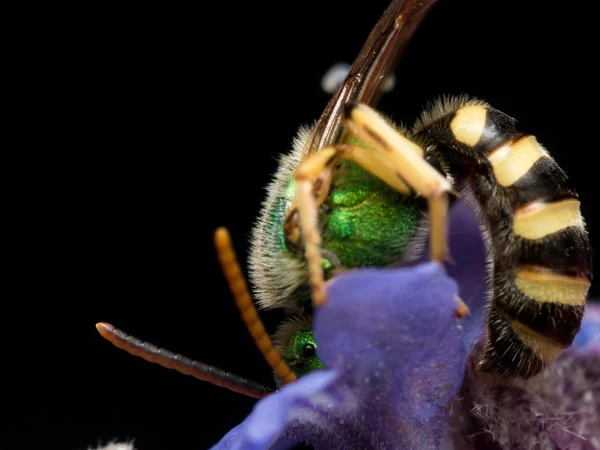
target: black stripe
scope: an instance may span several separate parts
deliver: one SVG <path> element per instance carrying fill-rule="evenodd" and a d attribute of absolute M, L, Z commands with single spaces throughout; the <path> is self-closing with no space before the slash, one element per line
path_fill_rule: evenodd
<path fill-rule="evenodd" d="M 414 138 L 419 138 L 424 139 L 429 138 L 431 142 L 437 145 L 442 145 L 455 144 L 456 141 L 449 125 L 456 115 L 456 111 L 453 112 L 445 115 L 425 128 L 417 134 Z"/>
<path fill-rule="evenodd" d="M 578 227 L 568 227 L 542 239 L 533 241 L 521 238 L 517 238 L 518 252 L 518 264 L 537 265 L 543 266 L 558 271 L 574 271 L 582 273 L 591 280 L 592 276 L 592 250 L 587 233 L 582 229 Z"/>
<path fill-rule="evenodd" d="M 533 201 L 539 200 L 552 201 L 569 198 L 578 198 L 576 191 L 568 185 L 567 177 L 564 172 L 553 159 L 544 156 L 537 160 L 527 173 L 524 175 L 512 185 L 506 188 L 506 192 L 510 199 L 512 205 L 515 209 Z"/>
<path fill-rule="evenodd" d="M 581 324 L 584 307 L 555 303 L 539 302 L 528 296 L 518 289 L 512 279 L 495 283 L 495 292 L 499 293 L 495 297 L 495 307 L 509 318 L 517 320 L 542 335 L 562 346 L 570 346 Z M 498 274 L 495 279 L 501 280 L 507 276 L 504 274 Z"/>
<path fill-rule="evenodd" d="M 565 174 L 552 158 L 543 156 L 513 185 L 504 188 L 498 184 L 488 157 L 489 153 L 506 144 L 531 135 L 517 132 L 515 119 L 488 107 L 485 127 L 479 142 L 473 147 L 457 142 L 449 126 L 457 112 L 445 115 L 421 130 L 416 136 L 425 136 L 429 139 L 426 153 L 438 159 L 443 167 L 458 180 L 469 183 L 485 215 L 492 239 L 495 265 L 494 284 L 495 297 L 492 301 L 488 317 L 488 342 L 481 370 L 496 372 L 505 377 L 518 376 L 528 378 L 540 372 L 546 365 L 531 349 L 520 340 L 510 326 L 511 319 L 522 323 L 561 346 L 569 346 L 580 326 L 583 307 L 539 302 L 528 297 L 516 288 L 514 279 L 518 266 L 523 264 L 540 266 L 561 272 L 576 273 L 580 276 L 592 277 L 592 251 L 587 233 L 582 227 L 569 227 L 538 240 L 528 240 L 515 235 L 513 228 L 515 209 L 535 201 L 553 202 L 570 198 L 578 199 L 576 192 L 569 184 Z"/>
<path fill-rule="evenodd" d="M 472 160 L 480 161 L 483 156 L 473 148 L 456 140 L 450 126 L 452 121 L 456 115 L 456 111 L 442 117 L 418 133 L 414 138 L 428 142 L 434 146 L 430 149 L 434 154 L 441 156 L 440 160 L 446 160 L 447 156 L 458 153 L 467 157 Z M 446 146 L 447 149 L 441 148 Z M 455 151 L 448 151 L 449 149 Z"/>
<path fill-rule="evenodd" d="M 519 139 L 520 135 L 517 130 L 516 125 L 516 120 L 505 114 L 493 108 L 487 108 L 486 121 L 482 134 L 478 142 L 473 148 L 476 152 L 481 153 L 487 156 L 492 151 L 504 145 L 509 141 Z"/>
<path fill-rule="evenodd" d="M 482 361 L 479 367 L 483 372 L 495 372 L 507 378 L 516 376 L 527 379 L 539 373 L 546 365 L 543 360 L 536 356 L 531 349 L 520 340 L 511 328 L 510 323 L 496 308 L 492 307 L 490 310 L 488 320 L 488 344 Z"/>
<path fill-rule="evenodd" d="M 470 158 L 479 162 L 487 161 L 487 155 L 492 151 L 513 139 L 517 138 L 521 135 L 517 130 L 515 120 L 509 116 L 495 109 L 480 105 L 482 108 L 486 109 L 486 122 L 479 141 L 473 147 L 457 141 L 454 134 L 451 129 L 451 123 L 455 119 L 457 114 L 462 108 L 452 113 L 445 115 L 417 134 L 417 136 L 421 136 L 425 135 L 430 138 L 432 143 L 439 146 L 444 146 Z"/>

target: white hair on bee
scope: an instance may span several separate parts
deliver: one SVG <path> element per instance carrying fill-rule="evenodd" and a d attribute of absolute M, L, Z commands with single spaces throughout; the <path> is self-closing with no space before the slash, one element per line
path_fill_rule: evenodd
<path fill-rule="evenodd" d="M 293 174 L 302 157 L 303 148 L 311 133 L 311 127 L 301 126 L 293 142 L 291 152 L 280 156 L 277 170 L 272 180 L 267 187 L 267 195 L 251 233 L 249 259 L 249 275 L 259 307 L 264 308 L 282 306 L 300 286 L 308 281 L 308 273 L 306 269 L 306 263 L 301 259 L 284 251 L 281 244 L 282 236 L 273 232 L 274 226 L 274 215 L 278 214 L 281 228 L 287 212 L 295 195 L 295 188 L 292 193 L 288 187 L 293 180 Z"/>
<path fill-rule="evenodd" d="M 259 308 L 265 309 L 284 306 L 293 310 L 299 310 L 294 295 L 300 287 L 308 283 L 309 277 L 305 260 L 287 252 L 282 245 L 283 235 L 274 231 L 279 227 L 282 231 L 285 216 L 295 196 L 295 186 L 293 182 L 294 172 L 303 156 L 303 150 L 312 130 L 310 127 L 302 126 L 293 141 L 292 152 L 280 156 L 277 170 L 272 180 L 267 187 L 267 195 L 251 233 L 249 259 L 249 276 Z M 421 217 L 414 237 L 395 266 L 403 265 L 417 260 L 422 254 L 425 248 L 429 231 L 427 215 Z M 398 132 L 406 136 L 409 132 L 404 125 L 396 123 L 386 116 L 381 116 Z"/>
<path fill-rule="evenodd" d="M 324 92 L 328 94 L 334 94 L 338 89 L 348 74 L 351 66 L 346 63 L 336 63 L 329 69 L 327 71 L 322 78 L 321 83 L 321 87 Z M 391 92 L 394 88 L 396 83 L 395 76 L 392 72 L 386 79 L 381 88 L 384 93 Z"/>
<path fill-rule="evenodd" d="M 412 129 L 413 133 L 417 133 L 438 120 L 442 117 L 463 107 L 469 105 L 479 105 L 489 107 L 488 103 L 465 94 L 459 95 L 445 95 L 429 103 L 423 110 L 420 117 L 415 122 Z"/>

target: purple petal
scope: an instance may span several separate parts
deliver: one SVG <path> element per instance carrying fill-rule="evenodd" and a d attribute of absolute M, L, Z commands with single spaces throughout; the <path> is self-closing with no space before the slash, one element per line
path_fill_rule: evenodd
<path fill-rule="evenodd" d="M 315 330 L 321 356 L 326 366 L 336 368 L 341 373 L 341 382 L 357 397 L 364 413 L 363 426 L 366 432 L 378 437 L 382 442 L 393 443 L 401 448 L 438 448 L 440 436 L 447 422 L 449 404 L 461 385 L 464 369 L 470 348 L 465 345 L 465 334 L 460 320 L 456 318 L 456 283 L 444 274 L 443 269 L 436 263 L 428 263 L 408 269 L 361 270 L 338 277 L 328 287 L 329 303 L 316 314 Z"/>
<path fill-rule="evenodd" d="M 276 393 L 268 396 L 257 404 L 247 419 L 241 424 L 231 430 L 218 444 L 213 447 L 214 450 L 232 450 L 236 449 L 253 450 L 266 449 L 271 447 L 289 423 L 300 418 L 304 421 L 309 422 L 318 418 L 319 410 L 310 407 L 319 403 L 323 404 L 327 400 L 322 393 L 328 385 L 334 381 L 337 375 L 334 371 L 317 371 L 306 376 L 294 383 L 287 385 Z M 329 402 L 335 404 L 334 400 Z"/>
<path fill-rule="evenodd" d="M 449 247 L 452 263 L 446 264 L 447 274 L 459 284 L 459 295 L 471 310 L 469 315 L 465 319 L 463 325 L 466 335 L 467 345 L 471 347 L 478 341 L 485 326 L 486 314 L 485 306 L 488 301 L 490 292 L 487 259 L 484 239 L 475 213 L 465 205 L 464 201 L 460 200 L 455 202 L 450 212 L 448 233 Z"/>
<path fill-rule="evenodd" d="M 455 201 L 450 211 L 449 217 L 448 236 L 449 252 L 452 261 L 445 264 L 448 275 L 459 284 L 459 296 L 471 310 L 470 314 L 465 319 L 463 325 L 469 345 L 474 345 L 480 338 L 485 325 L 486 315 L 485 306 L 489 300 L 490 290 L 488 281 L 490 268 L 487 260 L 485 239 L 478 219 L 474 210 L 466 205 L 477 205 L 470 189 L 465 189 L 460 198 Z M 419 261 L 424 262 L 429 260 L 428 248 Z"/>
<path fill-rule="evenodd" d="M 366 269 L 349 272 L 334 279 L 328 286 L 329 302 L 316 312 L 314 323 L 320 356 L 330 370 L 313 373 L 260 401 L 244 423 L 230 431 L 214 449 L 246 449 L 287 448 L 304 441 L 318 449 L 365 448 L 439 449 L 450 442 L 449 407 L 462 383 L 468 356 L 483 330 L 487 287 L 487 271 L 483 241 L 475 217 L 459 200 L 451 210 L 450 241 L 454 264 L 448 265 L 447 270 L 459 283 L 450 278 L 439 264 L 431 262 L 399 269 Z M 469 307 L 471 314 L 461 320 L 457 316 L 457 292 Z"/>
<path fill-rule="evenodd" d="M 462 383 L 465 364 L 470 348 L 464 344 L 465 333 L 456 314 L 458 304 L 455 298 L 457 286 L 436 262 L 409 268 L 381 270 L 362 270 L 348 273 L 337 278 L 328 286 L 329 302 L 315 313 L 315 331 L 321 357 L 331 370 L 315 372 L 260 401 L 243 424 L 233 429 L 214 449 L 249 449 L 288 448 L 304 440 L 318 448 L 340 448 L 346 446 L 368 449 L 377 445 L 407 449 L 439 449 L 441 437 L 448 433 L 448 407 Z"/>
<path fill-rule="evenodd" d="M 580 351 L 591 351 L 600 357 L 600 306 L 597 304 L 591 303 L 587 305 L 583 321 L 580 329 L 573 343 L 574 349 Z"/>

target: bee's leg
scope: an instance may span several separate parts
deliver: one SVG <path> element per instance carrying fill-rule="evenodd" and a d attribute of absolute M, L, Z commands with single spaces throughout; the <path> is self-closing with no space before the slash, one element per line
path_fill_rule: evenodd
<path fill-rule="evenodd" d="M 397 175 L 385 156 L 371 150 L 349 145 L 340 145 L 332 147 L 327 147 L 309 156 L 301 162 L 295 172 L 295 176 L 298 191 L 297 204 L 293 205 L 286 220 L 285 229 L 288 241 L 292 243 L 299 243 L 302 234 L 304 251 L 308 265 L 312 294 L 312 300 L 315 306 L 320 306 L 326 301 L 322 263 L 322 257 L 320 249 L 321 239 L 318 229 L 318 210 L 328 195 L 333 173 L 340 158 L 351 160 L 362 166 L 367 170 L 374 173 L 393 188 L 406 195 L 410 194 L 411 190 Z"/>
<path fill-rule="evenodd" d="M 387 154 L 347 144 L 322 149 L 303 160 L 296 170 L 295 175 L 298 190 L 297 203 L 291 208 L 287 218 L 285 228 L 288 239 L 293 243 L 299 242 L 301 233 L 303 239 L 305 256 L 307 261 L 312 292 L 312 300 L 315 306 L 321 306 L 326 300 L 322 263 L 322 257 L 320 249 L 321 239 L 318 229 L 318 209 L 328 195 L 334 169 L 341 158 L 355 162 L 404 195 L 411 195 L 413 191 L 396 168 L 395 161 Z M 425 193 L 430 205 L 431 227 L 431 253 L 434 260 L 443 260 L 446 256 L 446 222 L 448 205 L 445 191 L 449 189 L 449 184 L 435 169 L 431 168 L 433 176 L 426 172 L 431 184 L 437 183 L 438 189 L 431 189 Z M 422 159 L 423 152 L 421 148 L 407 140 L 411 144 L 415 159 L 420 163 L 416 164 L 417 170 L 425 165 L 424 173 L 430 165 Z"/>
<path fill-rule="evenodd" d="M 451 183 L 422 157 L 424 153 L 422 148 L 402 135 L 382 118 L 376 111 L 365 105 L 360 104 L 350 110 L 347 119 L 347 124 L 351 132 L 380 151 L 382 156 L 387 159 L 394 172 L 395 176 L 399 178 L 417 194 L 426 198 L 429 206 L 430 224 L 430 252 L 432 260 L 441 261 L 448 259 L 447 233 L 447 219 L 449 204 L 446 192 L 452 192 Z M 374 175 L 379 176 L 381 169 L 377 168 L 371 171 Z"/>
<path fill-rule="evenodd" d="M 297 197 L 296 204 L 292 205 L 285 222 L 284 229 L 288 240 L 297 244 L 302 236 L 304 247 L 304 253 L 307 261 L 311 288 L 311 296 L 314 306 L 321 306 L 326 300 L 324 285 L 324 278 L 320 248 L 321 238 L 318 229 L 318 210 L 329 192 L 333 171 L 339 159 L 340 150 L 335 147 L 327 147 L 311 155 L 302 161 L 296 170 L 295 177 L 297 184 Z"/>

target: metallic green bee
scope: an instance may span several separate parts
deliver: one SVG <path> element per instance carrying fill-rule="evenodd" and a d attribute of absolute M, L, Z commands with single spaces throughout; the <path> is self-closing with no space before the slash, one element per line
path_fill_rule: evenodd
<path fill-rule="evenodd" d="M 312 307 L 307 266 L 301 241 L 292 242 L 284 229 L 296 191 L 294 171 L 304 157 L 318 149 L 341 142 L 344 126 L 345 105 L 352 103 L 375 105 L 378 101 L 387 77 L 393 70 L 402 52 L 435 0 L 393 0 L 372 31 L 345 79 L 313 128 L 300 128 L 291 153 L 282 157 L 280 166 L 267 190 L 268 194 L 253 234 L 250 273 L 258 303 L 263 308 L 286 308 L 291 316 L 281 324 L 273 337 L 274 345 L 267 339 L 248 295 L 236 290 L 241 284 L 245 285 L 235 264 L 228 236 L 217 233 L 217 247 L 221 262 L 243 317 L 250 331 L 270 365 L 275 368 L 277 386 L 322 367 L 312 329 Z M 422 216 L 419 200 L 405 197 L 356 164 L 349 162 L 336 171 L 335 187 L 328 199 L 326 208 L 331 211 L 325 233 L 328 245 L 321 248 L 323 267 L 329 277 L 347 268 L 369 265 L 378 266 L 409 262 L 417 257 L 425 242 L 427 221 Z M 270 389 L 231 374 L 158 348 L 129 335 L 107 323 L 100 323 L 96 326 L 101 334 L 115 345 L 145 359 L 250 396 L 261 397 L 269 393 Z M 355 224 L 360 218 L 371 225 L 356 228 Z M 378 220 L 364 220 L 378 213 Z"/>
<path fill-rule="evenodd" d="M 430 106 L 410 129 L 397 126 L 372 109 L 380 97 L 383 83 L 435 0 L 393 0 L 371 33 L 345 79 L 313 128 L 300 128 L 291 153 L 282 156 L 252 236 L 250 276 L 260 308 L 284 308 L 291 314 L 274 335 L 275 351 L 258 318 L 225 234 L 216 239 L 221 262 L 243 317 L 259 347 L 275 371 L 278 386 L 323 366 L 311 328 L 312 310 L 326 302 L 325 281 L 346 270 L 369 266 L 384 267 L 412 264 L 429 248 L 431 258 L 442 262 L 447 258 L 446 225 L 451 198 L 455 195 L 474 205 L 488 242 L 491 285 L 487 348 L 479 369 L 510 377 L 534 377 L 572 343 L 581 321 L 591 279 L 591 248 L 576 194 L 562 170 L 532 135 L 519 131 L 515 120 L 484 102 L 466 97 L 445 99 Z M 158 350 L 103 323 L 98 330 L 115 344 L 146 359 L 259 398 L 271 390 L 210 367 Z"/>

